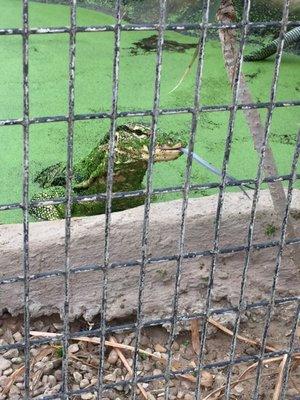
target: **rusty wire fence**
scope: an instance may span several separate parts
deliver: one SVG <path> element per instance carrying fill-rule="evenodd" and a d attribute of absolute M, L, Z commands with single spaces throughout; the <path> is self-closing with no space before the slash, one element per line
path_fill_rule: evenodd
<path fill-rule="evenodd" d="M 282 355 L 286 355 L 281 398 L 285 398 L 292 354 L 300 350 L 294 347 L 296 331 L 300 310 L 300 297 L 276 297 L 276 286 L 280 270 L 283 250 L 287 246 L 292 247 L 300 243 L 300 238 L 286 236 L 294 183 L 299 177 L 296 172 L 300 149 L 299 134 L 294 153 L 290 173 L 286 175 L 262 177 L 263 165 L 273 112 L 276 107 L 300 106 L 300 100 L 276 101 L 276 91 L 284 42 L 284 34 L 288 28 L 300 24 L 288 21 L 289 1 L 285 2 L 282 21 L 256 23 L 249 21 L 250 0 L 245 0 L 242 22 L 228 24 L 212 23 L 208 20 L 210 0 L 204 1 L 202 21 L 197 24 L 166 24 L 166 0 L 160 0 L 159 24 L 122 24 L 121 0 L 116 0 L 115 24 L 99 26 L 78 26 L 76 22 L 76 0 L 70 0 L 70 26 L 42 28 L 31 27 L 29 23 L 28 0 L 23 0 L 23 28 L 0 28 L 0 35 L 21 35 L 23 40 L 23 119 L 0 120 L 0 126 L 22 125 L 23 129 L 23 198 L 21 203 L 0 205 L 0 211 L 21 209 L 23 213 L 23 277 L 1 278 L 0 285 L 8 285 L 20 281 L 24 286 L 24 342 L 0 346 L 1 351 L 16 348 L 24 350 L 25 399 L 30 399 L 30 350 L 32 346 L 50 343 L 55 339 L 30 339 L 30 281 L 62 275 L 64 282 L 64 325 L 62 337 L 63 347 L 63 359 L 62 370 L 63 382 L 60 394 L 39 397 L 43 399 L 66 399 L 89 392 L 94 392 L 100 400 L 106 389 L 128 384 L 133 388 L 130 398 L 137 399 L 136 384 L 156 380 L 165 380 L 164 398 L 169 399 L 170 379 L 188 373 L 193 373 L 196 377 L 195 399 L 204 398 L 200 382 L 202 371 L 220 367 L 228 367 L 224 398 L 230 399 L 232 372 L 232 367 L 246 361 L 258 361 L 256 376 L 253 385 L 253 399 L 258 399 L 263 360 Z M 71 211 L 72 202 L 106 201 L 104 261 L 100 264 L 89 266 L 88 271 L 102 270 L 103 274 L 103 293 L 101 307 L 101 324 L 98 330 L 71 333 L 69 321 L 69 287 L 70 275 L 86 271 L 86 267 L 72 268 L 70 263 Z M 109 246 L 112 200 L 116 198 L 136 197 L 142 194 L 146 195 L 140 260 L 118 263 L 119 268 L 131 266 L 139 269 L 140 273 L 136 322 L 113 326 L 106 322 L 108 270 L 116 266 L 110 262 Z M 29 103 L 30 89 L 29 78 L 29 35 L 45 35 L 69 33 L 69 102 L 68 115 L 35 117 L 30 116 Z M 113 80 L 111 111 L 107 113 L 74 114 L 74 84 L 76 73 L 76 36 L 83 32 L 103 32 L 114 31 Z M 49 201 L 29 202 L 29 138 L 31 125 L 50 123 L 61 121 L 68 123 L 66 197 Z M 153 106 L 151 110 L 118 112 L 118 97 L 121 31 L 158 31 L 158 37 Z M 74 198 L 71 193 L 73 158 L 73 134 L 75 121 L 110 118 L 109 163 L 107 177 L 107 191 L 96 195 Z M 188 30 L 199 31 L 199 49 L 195 82 L 194 106 L 177 109 L 160 109 L 160 87 L 164 33 L 168 31 L 182 32 Z M 113 179 L 115 134 L 117 121 L 119 117 L 136 117 L 150 116 L 152 120 L 152 131 L 147 178 L 145 190 L 122 193 L 112 193 Z M 236 29 L 240 34 L 240 45 L 232 91 L 232 103 L 223 105 L 211 106 L 201 106 L 201 91 L 205 44 L 209 31 L 216 31 L 221 28 Z M 280 27 L 279 41 L 269 102 L 241 104 L 238 97 L 245 41 L 249 28 Z M 31 275 L 29 259 L 30 246 L 29 237 L 29 209 L 30 205 L 66 204 L 65 227 L 65 270 Z M 180 114 L 191 114 L 189 149 L 183 186 L 154 189 L 152 184 L 155 144 L 158 120 L 161 115 Z M 190 184 L 193 150 L 198 120 L 203 112 L 228 111 L 230 115 L 223 161 L 221 183 L 215 182 L 194 185 Z M 228 181 L 226 177 L 237 110 L 263 109 L 268 110 L 256 176 L 252 179 Z M 174 255 L 151 258 L 148 254 L 148 238 L 151 195 L 172 192 L 182 193 L 182 212 L 178 253 Z M 193 252 L 185 253 L 185 229 L 189 194 L 191 190 L 214 188 L 219 190 L 212 249 L 208 251 L 200 248 Z M 143 298 L 145 270 L 147 265 L 158 261 L 176 261 L 177 265 L 171 318 L 143 321 Z M 253 184 L 254 189 L 247 241 L 244 246 L 220 247 L 220 227 L 226 187 Z M 253 230 L 261 183 L 288 182 L 285 207 L 279 240 L 253 243 Z M 92 387 L 71 391 L 68 385 L 68 348 L 70 339 L 91 335 L 100 337 L 98 385 Z M 178 310 L 179 289 L 183 260 L 202 256 L 211 256 L 211 266 L 204 312 L 181 315 Z M 215 309 L 211 307 L 211 299 L 214 275 L 217 266 L 218 254 L 245 253 L 238 307 Z M 104 383 L 104 363 L 105 339 L 108 333 L 135 331 L 135 347 L 132 379 L 114 383 Z M 139 376 L 137 372 L 138 351 L 142 328 L 160 325 L 170 323 L 166 368 L 164 374 L 153 376 Z M 254 303 L 245 303 L 245 286 L 251 251 L 276 247 L 277 255 L 270 298 Z M 236 316 L 229 356 L 229 360 L 210 364 L 204 363 L 208 318 L 215 314 L 223 314 L 229 311 L 235 312 Z M 172 347 L 175 337 L 177 323 L 190 320 L 202 318 L 200 348 L 197 366 L 176 371 L 172 370 Z M 256 355 L 236 357 L 237 338 L 242 312 L 259 308 L 266 309 L 266 318 L 261 339 L 261 346 Z M 266 342 L 272 314 L 275 306 L 294 303 L 296 310 L 290 330 L 289 346 L 278 351 L 266 352 Z"/>

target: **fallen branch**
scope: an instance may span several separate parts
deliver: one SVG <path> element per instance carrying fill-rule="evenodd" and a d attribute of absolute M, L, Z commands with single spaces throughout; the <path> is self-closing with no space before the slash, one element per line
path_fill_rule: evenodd
<path fill-rule="evenodd" d="M 217 328 L 219 329 L 230 336 L 233 336 L 233 331 L 232 331 L 225 327 L 219 322 L 210 317 L 209 319 L 208 317 L 208 322 L 213 325 Z M 259 340 L 255 340 L 247 338 L 241 335 L 237 335 L 237 339 L 246 343 L 256 346 L 261 346 L 261 344 Z M 271 346 L 268 345 L 265 347 L 267 351 L 273 352 L 279 350 Z"/>

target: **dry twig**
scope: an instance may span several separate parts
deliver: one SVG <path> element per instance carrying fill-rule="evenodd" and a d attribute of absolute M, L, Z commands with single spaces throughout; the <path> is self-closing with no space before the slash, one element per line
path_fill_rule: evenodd
<path fill-rule="evenodd" d="M 199 325 L 199 320 L 197 319 L 191 321 L 191 338 L 193 350 L 194 350 L 196 354 L 199 354 L 200 350 L 200 344 Z"/>
<path fill-rule="evenodd" d="M 127 370 L 130 374 L 132 377 L 133 373 L 133 370 L 132 370 L 123 354 L 119 348 L 116 348 L 115 351 L 117 352 L 118 356 Z M 141 393 L 146 400 L 148 399 L 148 394 L 140 383 L 137 384 L 137 385 L 141 392 Z M 112 336 L 109 341 L 116 344 L 117 342 Z"/>
<path fill-rule="evenodd" d="M 229 329 L 225 327 L 219 322 L 210 317 L 209 319 L 208 317 L 208 322 L 215 326 L 215 327 L 219 329 L 230 336 L 233 336 L 233 332 Z M 259 340 L 255 340 L 247 338 L 241 335 L 237 335 L 237 339 L 246 343 L 256 346 L 260 346 L 261 344 Z M 279 350 L 271 346 L 268 345 L 264 348 L 266 348 L 266 350 L 272 352 L 272 351 L 276 351 Z"/>
<path fill-rule="evenodd" d="M 287 360 L 287 355 L 286 353 L 283 357 L 279 367 L 279 373 L 273 396 L 273 400 L 279 400 L 282 388 L 283 380 L 283 374 L 284 370 Z"/>

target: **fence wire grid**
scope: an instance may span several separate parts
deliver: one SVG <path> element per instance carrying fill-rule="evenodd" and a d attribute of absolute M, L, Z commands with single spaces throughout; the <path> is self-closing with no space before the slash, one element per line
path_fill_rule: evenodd
<path fill-rule="evenodd" d="M 0 351 L 16 348 L 24 351 L 24 399 L 31 399 L 30 386 L 30 349 L 34 346 L 57 342 L 57 338 L 31 339 L 30 334 L 30 282 L 60 276 L 64 278 L 64 299 L 63 332 L 60 338 L 63 344 L 62 377 L 61 391 L 54 395 L 42 395 L 40 399 L 67 399 L 87 393 L 95 393 L 98 400 L 105 396 L 105 390 L 130 384 L 132 390 L 128 398 L 137 399 L 136 384 L 164 380 L 164 399 L 170 399 L 170 379 L 192 372 L 196 378 L 195 399 L 205 398 L 200 382 L 203 371 L 227 367 L 224 396 L 227 400 L 231 398 L 232 371 L 234 366 L 248 361 L 257 362 L 256 375 L 253 384 L 253 399 L 258 400 L 263 361 L 277 356 L 286 355 L 286 362 L 283 374 L 280 398 L 285 398 L 289 376 L 291 360 L 294 353 L 300 351 L 295 345 L 296 330 L 300 312 L 300 296 L 276 297 L 276 287 L 281 265 L 282 254 L 287 245 L 290 249 L 300 244 L 300 237 L 287 237 L 288 220 L 295 181 L 300 178 L 296 173 L 300 149 L 300 137 L 299 132 L 289 175 L 263 176 L 263 166 L 273 112 L 276 108 L 300 106 L 300 100 L 276 101 L 276 92 L 284 42 L 284 34 L 289 27 L 300 26 L 300 22 L 289 22 L 289 0 L 285 0 L 282 21 L 254 22 L 249 21 L 250 0 L 245 0 L 242 22 L 225 24 L 209 22 L 210 0 L 204 0 L 202 21 L 197 24 L 166 24 L 166 0 L 160 0 L 159 22 L 154 24 L 122 24 L 121 0 L 115 0 L 115 25 L 78 26 L 76 22 L 76 0 L 70 0 L 70 26 L 37 28 L 29 26 L 29 0 L 23 0 L 23 28 L 0 28 L 0 35 L 21 35 L 23 52 L 23 118 L 0 120 L 0 126 L 22 125 L 23 129 L 23 194 L 22 203 L 0 204 L 0 211 L 21 209 L 23 214 L 23 276 L 1 277 L 0 282 L 1 286 L 21 282 L 24 287 L 24 342 L 0 345 Z M 30 117 L 29 102 L 30 89 L 29 78 L 29 35 L 65 34 L 69 33 L 69 96 L 68 115 Z M 100 32 L 114 32 L 113 77 L 111 112 L 75 114 L 74 108 L 76 65 L 76 38 L 79 33 Z M 68 123 L 67 151 L 66 197 L 52 200 L 29 202 L 29 144 L 30 126 L 34 124 L 46 124 L 61 121 Z M 158 31 L 153 103 L 153 109 L 141 111 L 118 111 L 118 101 L 121 31 Z M 106 192 L 88 196 L 72 196 L 73 136 L 75 120 L 110 119 L 109 157 Z M 175 109 L 160 109 L 160 90 L 164 36 L 166 31 L 184 32 L 192 30 L 199 32 L 199 48 L 195 81 L 194 106 Z M 113 192 L 115 137 L 118 117 L 152 117 L 150 152 L 145 189 L 127 192 Z M 256 103 L 240 104 L 238 98 L 246 36 L 251 28 L 280 27 L 279 40 L 269 101 Z M 204 107 L 201 102 L 202 78 L 206 40 L 209 31 L 217 31 L 223 28 L 238 30 L 240 37 L 235 77 L 232 87 L 232 103 Z M 66 204 L 65 225 L 65 269 L 35 274 L 30 271 L 29 206 L 37 205 Z M 191 122 L 187 161 L 183 186 L 153 189 L 153 169 L 158 121 L 161 115 L 191 114 Z M 192 152 L 194 148 L 198 121 L 203 112 L 230 112 L 223 162 L 221 182 L 211 182 L 203 184 L 191 184 Z M 101 201 L 106 202 L 104 258 L 99 264 L 72 267 L 70 260 L 71 222 L 71 207 L 74 202 L 82 203 L 89 201 Z M 226 179 L 236 115 L 238 110 L 249 110 L 262 109 L 267 111 L 264 136 L 259 159 L 257 173 L 253 179 L 230 181 Z M 145 195 L 144 217 L 140 259 L 111 263 L 109 250 L 111 228 L 112 200 L 118 198 L 132 198 Z M 178 253 L 167 256 L 150 257 L 148 245 L 149 221 L 151 198 L 154 194 L 182 193 L 182 210 Z M 70 276 L 76 274 L 80 280 L 80 274 L 89 271 L 103 271 L 103 287 L 101 307 L 101 321 L 98 329 L 71 333 L 69 320 Z M 199 242 L 199 250 L 192 252 L 185 252 L 186 223 L 189 193 L 193 190 L 207 189 L 218 188 L 218 203 L 215 220 L 213 247 L 209 250 L 202 250 Z M 238 186 L 252 184 L 254 188 L 246 245 L 220 247 L 220 231 L 225 191 L 227 186 Z M 176 261 L 176 269 L 172 313 L 171 317 L 145 321 L 143 317 L 143 296 L 145 284 L 145 268 L 149 265 L 165 261 Z M 112 326 L 106 321 L 109 270 L 116 268 L 125 270 L 130 267 L 139 268 L 139 284 L 136 321 Z M 286 204 L 279 239 L 256 243 L 252 240 L 256 213 L 261 184 L 287 181 Z M 97 385 L 73 391 L 68 386 L 69 370 L 68 348 L 70 340 L 83 336 L 96 336 L 100 337 L 98 381 Z M 180 314 L 178 308 L 180 283 L 183 260 L 211 256 L 211 265 L 204 311 L 191 314 Z M 238 307 L 211 308 L 212 289 L 219 254 L 245 253 Z M 133 373 L 130 379 L 109 384 L 104 382 L 105 337 L 110 333 L 135 331 L 133 366 Z M 170 324 L 165 373 L 159 375 L 139 376 L 138 371 L 138 354 L 142 328 Z M 245 301 L 245 289 L 251 251 L 274 248 L 277 252 L 270 298 L 250 304 Z M 183 321 L 187 322 L 202 318 L 200 348 L 197 366 L 175 371 L 172 370 L 172 346 L 174 342 L 178 323 Z M 208 320 L 213 315 L 222 315 L 230 311 L 236 315 L 228 360 L 207 364 L 204 360 Z M 256 355 L 236 356 L 237 339 L 242 312 L 260 308 L 266 310 L 266 317 L 259 350 Z M 267 338 L 273 311 L 276 306 L 294 304 L 296 310 L 290 329 L 289 347 L 266 353 Z"/>

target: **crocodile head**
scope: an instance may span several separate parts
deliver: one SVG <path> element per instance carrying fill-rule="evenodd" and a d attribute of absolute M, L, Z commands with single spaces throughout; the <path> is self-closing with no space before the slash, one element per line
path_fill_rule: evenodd
<path fill-rule="evenodd" d="M 152 131 L 150 127 L 140 124 L 129 124 L 118 126 L 116 130 L 116 146 L 115 146 L 117 158 L 125 158 L 140 162 L 141 160 L 148 161 L 150 154 L 150 146 Z M 169 161 L 177 159 L 182 154 L 180 149 L 186 145 L 183 140 L 178 138 L 178 134 L 170 133 L 162 133 L 159 131 L 156 138 L 156 143 L 154 155 L 154 162 Z"/>

